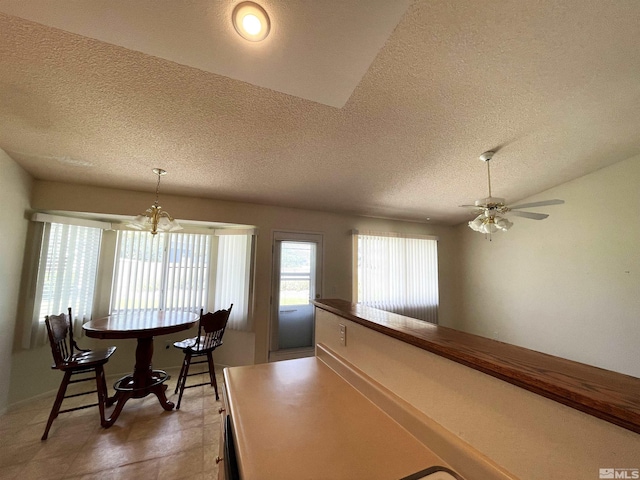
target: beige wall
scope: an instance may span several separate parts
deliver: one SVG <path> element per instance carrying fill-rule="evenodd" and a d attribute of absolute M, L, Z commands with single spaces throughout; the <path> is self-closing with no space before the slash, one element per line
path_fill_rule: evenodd
<path fill-rule="evenodd" d="M 637 468 L 640 449 L 640 435 L 439 356 L 377 332 L 323 310 L 316 309 L 316 339 L 461 439 L 519 478 L 534 480 L 565 479 L 597 479 L 599 468 Z M 346 325 L 346 346 L 340 345 L 339 324 Z M 442 457 L 456 469 L 456 458 Z"/>
<path fill-rule="evenodd" d="M 351 239 L 348 232 L 353 228 L 435 234 L 439 236 L 440 321 L 443 325 L 609 369 L 640 376 L 636 353 L 640 338 L 637 320 L 640 309 L 640 200 L 637 185 L 640 180 L 640 156 L 555 188 L 531 199 L 562 198 L 568 203 L 543 209 L 552 215 L 542 222 L 516 218 L 514 227 L 507 233 L 494 235 L 491 243 L 465 226 L 451 228 L 294 209 L 162 195 L 163 204 L 177 218 L 256 225 L 259 229 L 256 257 L 255 321 L 254 332 L 229 332 L 215 359 L 221 364 L 236 365 L 267 361 L 272 231 L 279 230 L 322 232 L 324 236 L 324 296 L 351 299 Z M 153 194 L 35 181 L 33 188 L 33 208 L 134 215 L 151 203 Z M 60 377 L 47 371 L 50 353 L 45 349 L 14 351 L 10 403 L 56 387 Z M 18 225 L 28 202 L 24 172 L 5 157 L 12 173 L 1 178 L 9 187 L 1 190 L 20 204 L 15 213 Z M 109 374 L 124 373 L 131 369 L 135 341 L 118 342 L 119 350 L 109 365 Z M 183 334 L 158 338 L 154 359 L 157 367 L 179 365 L 180 353 L 165 346 Z M 2 241 L 3 261 L 21 261 L 24 236 L 15 247 L 16 237 L 12 235 L 11 245 Z M 16 301 L 15 294 L 2 291 L 3 300 Z M 15 324 L 11 321 L 0 325 L 12 333 Z M 41 382 L 25 382 L 35 375 Z"/>
<path fill-rule="evenodd" d="M 514 226 L 508 232 L 494 234 L 491 243 L 464 225 L 458 227 L 461 248 L 460 315 L 454 327 L 476 334 L 611 370 L 640 377 L 640 362 L 637 357 L 640 339 L 640 155 L 526 199 L 533 201 L 555 198 L 565 199 L 566 204 L 537 209 L 551 215 L 544 221 L 536 221 L 514 217 Z"/>
<path fill-rule="evenodd" d="M 0 353 L 0 414 L 6 406 L 8 401 L 16 316 L 23 258 L 25 245 L 28 222 L 25 218 L 25 212 L 29 207 L 29 201 L 32 185 L 32 180 L 30 176 L 0 149 L 0 203 L 3 209 L 3 224 L 0 230 L 0 270 L 3 279 L 0 286 Z"/>
<path fill-rule="evenodd" d="M 352 243 L 350 232 L 353 228 L 412 233 L 433 234 L 440 236 L 439 253 L 441 303 L 440 312 L 441 324 L 451 325 L 456 315 L 457 301 L 455 297 L 457 260 L 454 228 L 313 211 L 165 195 L 161 195 L 162 205 L 178 219 L 237 223 L 257 226 L 259 230 L 256 252 L 254 322 L 254 332 L 227 332 L 224 346 L 216 352 L 216 361 L 221 364 L 233 365 L 266 362 L 268 352 L 269 302 L 271 284 L 272 234 L 274 230 L 323 233 L 324 258 L 323 273 L 323 296 L 351 299 L 351 285 Z M 36 209 L 135 215 L 152 203 L 154 194 L 36 181 L 34 187 L 32 207 Z M 15 354 L 14 379 L 11 390 L 11 401 L 16 402 L 34 395 L 40 391 L 55 388 L 59 379 L 51 373 L 34 385 L 22 380 L 34 376 L 44 377 L 49 354 L 45 349 L 20 350 Z M 184 334 L 157 338 L 155 343 L 154 366 L 163 367 L 180 365 L 181 353 L 172 348 L 166 349 L 166 345 Z M 117 342 L 118 350 L 108 365 L 108 374 L 125 373 L 132 368 L 135 341 Z M 83 343 L 89 346 L 94 345 L 92 339 L 84 339 Z"/>

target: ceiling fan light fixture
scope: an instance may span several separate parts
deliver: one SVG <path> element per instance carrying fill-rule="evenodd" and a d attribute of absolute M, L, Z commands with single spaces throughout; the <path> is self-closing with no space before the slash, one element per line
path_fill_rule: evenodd
<path fill-rule="evenodd" d="M 270 31 L 270 19 L 266 11 L 259 5 L 253 2 L 246 1 L 238 4 L 234 9 L 232 15 L 232 22 L 237 33 L 245 39 L 252 42 L 258 42 L 264 40 L 268 35 Z"/>
<path fill-rule="evenodd" d="M 480 232 L 483 225 L 483 215 L 479 215 L 473 220 L 468 222 L 469 227 L 473 230 L 476 231 Z"/>
<path fill-rule="evenodd" d="M 500 217 L 496 216 L 495 224 L 497 228 L 503 231 L 507 231 L 508 230 L 513 226 L 513 223 L 509 220 L 503 217 Z"/>
<path fill-rule="evenodd" d="M 467 223 L 472 230 L 489 235 L 498 231 L 506 231 L 512 227 L 513 223 L 504 217 L 492 214 L 488 216 L 487 212 L 483 212 L 474 219 Z"/>

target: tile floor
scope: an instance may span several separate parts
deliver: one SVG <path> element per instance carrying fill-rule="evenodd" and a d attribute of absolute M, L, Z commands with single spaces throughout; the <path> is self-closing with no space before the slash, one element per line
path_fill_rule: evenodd
<path fill-rule="evenodd" d="M 218 408 L 221 404 L 215 400 L 214 388 L 208 386 L 185 389 L 180 410 L 164 411 L 154 395 L 141 399 L 130 399 L 114 426 L 106 430 L 100 427 L 97 407 L 61 414 L 53 423 L 47 441 L 40 441 L 54 398 L 54 394 L 31 401 L 0 416 L 0 479 L 40 480 L 77 479 L 89 480 L 156 479 L 216 479 L 218 471 L 215 458 L 218 454 L 220 419 Z M 167 394 L 170 400 L 177 404 L 177 396 L 173 392 L 179 371 L 170 368 Z M 86 402 L 93 395 L 65 401 L 67 406 L 74 401 Z M 220 396 L 222 383 L 221 368 L 217 373 Z M 109 387 L 117 379 L 107 378 Z M 197 377 L 190 380 L 197 382 Z"/>

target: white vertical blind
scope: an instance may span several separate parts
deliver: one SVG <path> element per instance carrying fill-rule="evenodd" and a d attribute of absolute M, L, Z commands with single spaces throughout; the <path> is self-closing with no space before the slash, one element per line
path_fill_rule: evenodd
<path fill-rule="evenodd" d="M 239 330 L 247 330 L 249 326 L 248 316 L 250 279 L 250 263 L 252 235 L 224 235 L 219 238 L 216 280 L 215 303 L 218 308 L 228 308 L 233 302 L 233 308 L 227 324 L 228 328 Z"/>
<path fill-rule="evenodd" d="M 212 235 L 161 233 L 151 236 L 148 232 L 128 231 L 119 231 L 118 237 L 114 283 L 110 313 L 124 313 L 129 311 L 157 309 L 198 312 L 207 308 Z"/>
<path fill-rule="evenodd" d="M 203 306 L 197 308 L 207 309 L 209 285 L 208 283 L 211 254 L 212 237 L 207 235 L 189 234 L 169 234 L 168 260 L 166 264 L 167 274 L 167 287 L 163 289 L 167 296 L 165 303 L 167 309 L 175 310 L 190 309 L 186 306 Z"/>
<path fill-rule="evenodd" d="M 83 322 L 91 318 L 102 232 L 100 228 L 53 223 L 46 223 L 38 272 L 38 285 L 36 291 L 36 301 L 39 305 L 36 315 L 39 322 L 43 322 L 46 315 L 66 313 L 70 306 L 73 312 L 75 332 L 79 332 Z"/>
<path fill-rule="evenodd" d="M 437 240 L 432 238 L 404 237 L 398 234 L 366 234 L 358 233 L 356 245 L 357 251 L 357 301 L 365 305 L 427 321 L 437 324 L 438 296 Z"/>

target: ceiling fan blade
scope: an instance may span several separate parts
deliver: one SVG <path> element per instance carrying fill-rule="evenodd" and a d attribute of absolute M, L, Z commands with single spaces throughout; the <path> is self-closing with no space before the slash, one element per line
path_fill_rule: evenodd
<path fill-rule="evenodd" d="M 550 200 L 529 203 L 511 206 L 508 206 L 508 208 L 512 209 L 527 208 L 534 207 L 551 205 L 564 204 L 564 200 L 554 199 Z"/>
<path fill-rule="evenodd" d="M 546 218 L 550 215 L 544 214 L 531 212 L 527 212 L 514 210 L 510 210 L 508 213 L 521 217 L 537 220 L 541 220 Z"/>
<path fill-rule="evenodd" d="M 482 206 L 474 205 L 459 205 L 459 207 L 470 208 L 475 208 L 480 209 L 484 208 Z"/>

